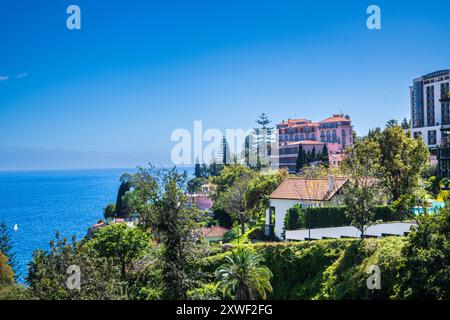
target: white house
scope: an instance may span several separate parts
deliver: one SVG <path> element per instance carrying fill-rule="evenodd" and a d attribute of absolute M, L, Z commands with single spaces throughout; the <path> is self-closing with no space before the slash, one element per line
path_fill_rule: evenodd
<path fill-rule="evenodd" d="M 342 204 L 342 188 L 349 180 L 343 177 L 330 177 L 323 178 L 288 178 L 282 182 L 274 192 L 270 196 L 269 206 L 266 211 L 266 220 L 265 233 L 267 237 L 273 233 L 280 240 L 283 232 L 285 218 L 287 210 L 300 203 L 304 207 L 313 207 L 334 206 Z"/>

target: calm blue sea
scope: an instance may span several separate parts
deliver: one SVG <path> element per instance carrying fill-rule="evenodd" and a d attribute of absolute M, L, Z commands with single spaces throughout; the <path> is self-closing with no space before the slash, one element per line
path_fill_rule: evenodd
<path fill-rule="evenodd" d="M 0 172 L 0 219 L 6 222 L 12 233 L 17 260 L 20 265 L 19 272 L 21 281 L 26 275 L 27 265 L 34 249 L 48 249 L 50 239 L 54 239 L 56 231 L 69 238 L 74 234 L 78 240 L 85 236 L 88 227 L 103 217 L 103 208 L 109 203 L 115 203 L 117 191 L 120 184 L 119 178 L 125 172 L 131 173 L 137 171 L 134 169 L 107 169 L 101 170 L 40 171 Z M 13 228 L 17 223 L 19 230 L 14 233 Z"/>

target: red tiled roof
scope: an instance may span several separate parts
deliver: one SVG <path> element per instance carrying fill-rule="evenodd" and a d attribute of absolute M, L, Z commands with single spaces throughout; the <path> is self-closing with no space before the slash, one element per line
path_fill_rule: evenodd
<path fill-rule="evenodd" d="M 201 233 L 203 237 L 223 237 L 225 233 L 227 233 L 230 229 L 225 228 L 220 226 L 212 226 L 214 227 L 205 228 L 201 228 Z"/>
<path fill-rule="evenodd" d="M 329 191 L 329 177 L 325 178 L 306 179 L 302 178 L 288 178 L 282 182 L 274 192 L 270 196 L 270 198 L 275 199 L 309 200 L 316 201 L 329 201 L 342 187 L 348 180 L 347 178 L 339 177 L 333 178 L 333 188 Z"/>
<path fill-rule="evenodd" d="M 325 119 L 319 122 L 323 123 L 332 122 L 346 121 L 350 121 L 350 119 L 348 119 L 341 115 L 332 115 L 334 116 Z"/>

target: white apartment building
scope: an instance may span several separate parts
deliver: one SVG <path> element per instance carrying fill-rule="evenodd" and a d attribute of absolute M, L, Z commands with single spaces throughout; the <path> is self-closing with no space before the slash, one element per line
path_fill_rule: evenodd
<path fill-rule="evenodd" d="M 410 88 L 411 110 L 411 132 L 414 137 L 421 135 L 433 155 L 436 155 L 436 149 L 442 143 L 442 139 L 446 137 L 448 128 L 450 128 L 450 101 L 449 96 L 450 70 L 441 70 L 423 76 L 414 80 L 413 84 Z"/>

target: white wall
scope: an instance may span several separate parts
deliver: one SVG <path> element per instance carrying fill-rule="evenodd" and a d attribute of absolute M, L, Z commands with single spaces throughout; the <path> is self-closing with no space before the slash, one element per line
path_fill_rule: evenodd
<path fill-rule="evenodd" d="M 270 199 L 270 203 L 269 206 L 275 208 L 275 216 L 274 233 L 277 238 L 282 239 L 282 235 L 284 227 L 284 223 L 286 215 L 288 210 L 298 204 L 301 204 L 303 208 L 310 207 L 316 207 L 335 206 L 342 205 L 342 195 L 336 195 L 329 201 L 306 201 L 283 199 Z M 266 211 L 266 224 L 270 224 L 270 217 Z"/>
<path fill-rule="evenodd" d="M 280 199 L 270 199 L 270 207 L 275 207 L 275 218 L 274 233 L 277 238 L 282 239 L 282 235 L 284 227 L 285 216 L 286 216 L 288 210 L 298 204 L 302 204 L 302 207 L 319 206 L 321 202 L 307 202 L 298 200 Z M 266 218 L 266 225 L 268 222 Z M 322 202 L 322 204 L 324 203 L 326 202 Z"/>
<path fill-rule="evenodd" d="M 432 127 L 428 127 L 416 128 L 410 129 L 411 131 L 411 137 L 414 137 L 414 133 L 416 132 L 420 132 L 424 141 L 427 146 L 433 148 L 438 146 L 441 142 L 441 130 L 440 132 L 441 126 L 434 126 Z M 431 145 L 431 144 L 428 143 L 428 131 L 432 131 L 430 130 L 435 130 L 436 132 L 436 144 Z"/>

